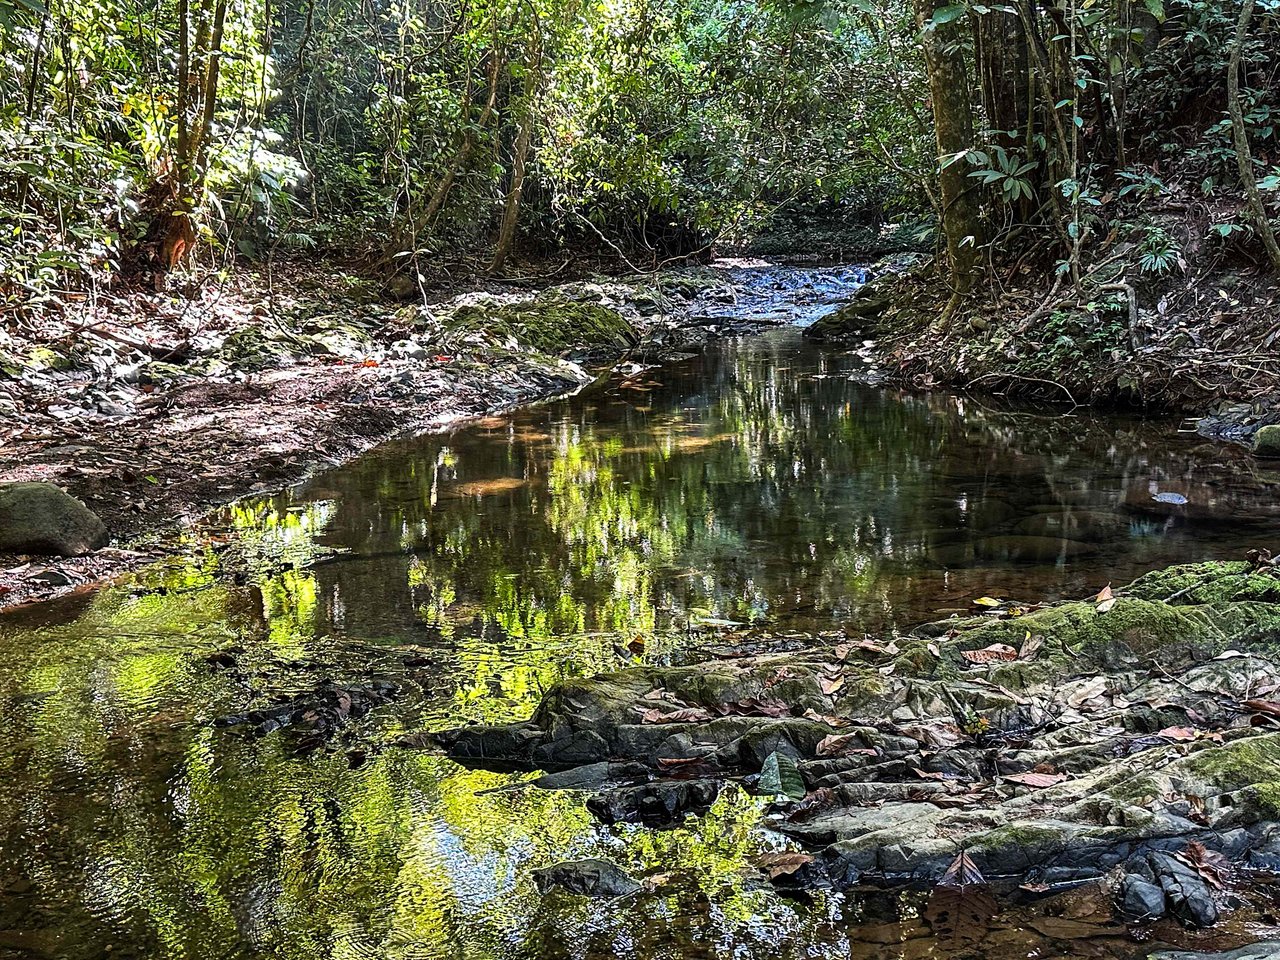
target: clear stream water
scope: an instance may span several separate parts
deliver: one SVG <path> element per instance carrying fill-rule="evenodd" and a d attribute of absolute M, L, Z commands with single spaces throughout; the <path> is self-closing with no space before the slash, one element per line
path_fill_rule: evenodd
<path fill-rule="evenodd" d="M 1090 889 L 1022 903 L 1014 897 L 979 944 L 943 945 L 920 916 L 921 892 L 781 897 L 750 874 L 751 857 L 780 845 L 758 800 L 730 788 L 708 815 L 667 831 L 595 825 L 578 795 L 520 788 L 525 777 L 468 771 L 428 752 L 391 745 L 404 734 L 472 721 L 524 718 L 556 679 L 644 660 L 691 659 L 728 629 L 890 631 L 963 609 L 981 594 L 1031 600 L 1084 595 L 1166 563 L 1238 555 L 1280 534 L 1277 481 L 1246 456 L 1177 431 L 1177 424 L 1076 413 L 1001 410 L 977 400 L 868 387 L 858 355 L 813 347 L 790 327 L 723 343 L 623 388 L 616 377 L 576 396 L 413 442 L 394 443 L 277 497 L 241 502 L 193 534 L 178 558 L 96 593 L 0 618 L 0 957 L 363 958 L 710 958 L 1141 957 L 1161 941 L 1225 947 L 1276 933 L 1258 912 L 1200 936 L 1161 926 L 1140 942 L 1111 920 L 1105 898 Z M 302 749 L 295 734 L 222 722 L 326 681 L 359 688 L 378 678 L 398 693 L 315 749 Z M 532 868 L 591 854 L 650 879 L 650 890 L 619 902 L 537 894 Z M 1155 493 L 1181 493 L 1186 505 L 1158 504 Z"/>

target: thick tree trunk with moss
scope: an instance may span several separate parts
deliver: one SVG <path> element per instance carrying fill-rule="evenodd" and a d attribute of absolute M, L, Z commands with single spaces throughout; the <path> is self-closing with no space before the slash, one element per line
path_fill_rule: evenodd
<path fill-rule="evenodd" d="M 934 24 L 935 11 L 947 5 L 945 0 L 915 0 L 915 9 L 927 65 L 938 152 L 941 164 L 940 183 L 943 225 L 953 288 L 959 297 L 972 287 L 978 264 L 978 249 L 982 241 L 977 191 L 972 189 L 974 181 L 968 178 L 966 162 L 952 159 L 973 145 L 973 123 L 970 80 L 961 49 L 961 29 L 958 21 Z"/>

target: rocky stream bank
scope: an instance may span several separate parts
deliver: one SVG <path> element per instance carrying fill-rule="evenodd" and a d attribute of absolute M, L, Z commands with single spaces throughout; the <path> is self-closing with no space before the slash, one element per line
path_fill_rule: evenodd
<path fill-rule="evenodd" d="M 1211 926 L 1249 901 L 1249 880 L 1280 871 L 1280 677 L 1274 654 L 1280 634 L 1280 572 L 1264 552 L 1245 560 L 1188 565 L 1159 571 L 1091 599 L 1040 606 L 983 597 L 970 615 L 927 624 L 899 637 L 747 635 L 721 645 L 707 661 L 633 668 L 561 683 L 548 692 L 530 721 L 500 725 L 473 725 L 442 732 L 430 740 L 460 763 L 488 769 L 541 770 L 536 787 L 587 791 L 587 808 L 601 821 L 667 826 L 705 811 L 728 781 L 772 799 L 769 827 L 793 841 L 794 850 L 762 860 L 761 869 L 778 886 L 803 889 L 918 884 L 970 890 L 961 911 L 996 911 L 987 885 L 1036 896 L 1089 880 L 1107 883 L 1118 917 L 1138 925 L 1169 917 L 1189 927 Z M 563 869 L 567 886 L 612 875 L 606 864 Z M 577 892 L 608 894 L 603 880 Z"/>
<path fill-rule="evenodd" d="M 1186 414 L 1204 437 L 1248 446 L 1269 457 L 1280 456 L 1280 364 L 1277 352 L 1276 287 L 1257 269 L 1207 261 L 1179 275 L 1146 275 L 1120 253 L 1108 274 L 1083 280 L 1078 288 L 1028 268 L 1014 269 L 1006 276 L 990 278 L 944 322 L 952 292 L 929 257 L 903 255 L 876 266 L 876 278 L 809 328 L 808 336 L 831 344 L 867 344 L 891 381 L 917 389 L 943 387 L 1067 407 L 1088 406 Z"/>
<path fill-rule="evenodd" d="M 53 484 L 79 500 L 103 521 L 106 533 L 76 547 L 49 550 L 47 541 L 24 541 L 18 534 L 29 519 L 13 514 L 10 535 L 0 528 L 0 608 L 43 599 L 94 583 L 156 558 L 187 522 L 236 498 L 282 488 L 392 438 L 448 429 L 462 422 L 575 391 L 613 370 L 623 388 L 642 390 L 648 364 L 691 354 L 711 339 L 811 317 L 834 306 L 866 277 L 858 268 L 815 270 L 726 261 L 715 266 L 672 269 L 653 276 L 576 281 L 538 290 L 498 285 L 424 305 L 380 301 L 349 276 L 303 272 L 265 288 L 210 290 L 192 299 L 156 296 L 87 304 L 40 329 L 0 330 L 0 482 Z"/>

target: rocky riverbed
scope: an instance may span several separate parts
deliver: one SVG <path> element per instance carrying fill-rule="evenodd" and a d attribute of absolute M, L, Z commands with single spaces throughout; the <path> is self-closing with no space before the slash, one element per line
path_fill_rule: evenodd
<path fill-rule="evenodd" d="M 974 614 L 925 625 L 902 636 L 746 637 L 724 645 L 706 662 L 634 668 L 561 683 L 550 690 L 529 722 L 456 728 L 434 738 L 453 760 L 483 768 L 544 770 L 539 787 L 590 791 L 587 807 L 601 821 L 668 825 L 705 810 L 727 780 L 775 799 L 771 827 L 796 842 L 798 852 L 768 871 L 783 886 L 851 888 L 861 884 L 935 883 L 954 873 L 961 858 L 975 871 L 970 883 L 1004 882 L 1035 891 L 1102 877 L 1111 882 L 1118 914 L 1135 923 L 1170 916 L 1190 926 L 1209 926 L 1241 902 L 1234 885 L 1252 871 L 1280 870 L 1280 685 L 1274 647 L 1280 635 L 1280 573 L 1265 552 L 1245 560 L 1171 567 L 1090 599 L 1038 607 L 981 598 Z"/>

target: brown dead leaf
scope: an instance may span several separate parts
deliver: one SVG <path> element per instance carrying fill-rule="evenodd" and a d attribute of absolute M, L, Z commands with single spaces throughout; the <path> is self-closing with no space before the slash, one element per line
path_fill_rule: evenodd
<path fill-rule="evenodd" d="M 982 794 L 972 793 L 964 794 L 935 794 L 922 798 L 923 802 L 927 802 L 944 809 L 955 808 L 963 808 L 979 804 L 983 799 Z"/>
<path fill-rule="evenodd" d="M 878 751 L 866 746 L 860 734 L 856 733 L 842 735 L 838 734 L 825 737 L 817 744 L 816 753 L 818 757 L 839 757 L 857 755 L 876 756 Z"/>
<path fill-rule="evenodd" d="M 825 724 L 830 727 L 838 729 L 850 725 L 852 721 L 848 718 L 829 715 L 823 715 L 810 708 L 804 712 L 802 716 L 806 719 Z"/>
<path fill-rule="evenodd" d="M 1210 850 L 1198 841 L 1190 841 L 1183 850 L 1174 854 L 1175 857 L 1193 868 L 1206 882 L 1220 890 L 1224 889 L 1233 872 L 1231 861 L 1220 852 Z"/>
<path fill-rule="evenodd" d="M 961 851 L 947 869 L 937 885 L 941 887 L 961 887 L 986 885 L 986 880 L 984 875 L 965 851 Z"/>
<path fill-rule="evenodd" d="M 1066 774 L 1054 774 L 1031 772 L 1014 774 L 1003 776 L 1004 780 L 1021 785 L 1039 789 L 1053 786 L 1068 779 Z"/>
<path fill-rule="evenodd" d="M 1106 692 L 1108 685 L 1106 677 L 1094 677 L 1083 683 L 1072 693 L 1067 698 L 1068 705 L 1074 708 L 1079 708 L 1086 702 L 1100 696 Z"/>
<path fill-rule="evenodd" d="M 835 649 L 836 657 L 842 661 L 846 660 L 851 653 L 863 653 L 878 656 L 891 656 L 901 652 L 896 643 L 891 640 L 886 644 L 877 643 L 868 638 L 864 638 L 858 641 L 840 644 Z"/>
<path fill-rule="evenodd" d="M 724 703 L 717 705 L 715 712 L 723 716 L 758 716 L 774 718 L 782 718 L 791 716 L 791 709 L 789 705 L 779 699 L 768 699 L 744 698 L 743 700 Z"/>
<path fill-rule="evenodd" d="M 642 716 L 642 722 L 648 724 L 660 724 L 702 722 L 711 720 L 713 716 L 706 710 L 699 707 L 688 707 L 669 711 L 654 709 L 645 711 Z"/>
<path fill-rule="evenodd" d="M 954 747 L 961 743 L 964 738 L 959 728 L 955 724 L 938 723 L 930 724 L 919 723 L 898 726 L 898 732 L 919 742 L 925 747 L 936 750 Z"/>
<path fill-rule="evenodd" d="M 1192 727 L 1178 726 L 1171 726 L 1158 731 L 1157 736 L 1176 741 L 1190 741 L 1196 739 L 1197 735 L 1197 731 Z"/>
<path fill-rule="evenodd" d="M 1263 700 L 1253 699 L 1242 702 L 1241 708 L 1245 711 L 1277 718 L 1280 718 L 1280 702 L 1268 700 Z"/>
<path fill-rule="evenodd" d="M 823 692 L 828 695 L 836 694 L 845 684 L 845 678 L 842 676 L 829 677 L 819 676 L 819 684 Z"/>
<path fill-rule="evenodd" d="M 1040 634 L 1033 634 L 1028 630 L 1018 653 L 1018 658 L 1025 661 L 1033 659 L 1043 646 L 1045 641 L 1044 635 Z"/>
<path fill-rule="evenodd" d="M 1014 648 L 1006 644 L 996 643 L 982 649 L 961 651 L 962 656 L 971 663 L 978 664 L 1011 661 L 1017 659 L 1018 653 Z"/>
<path fill-rule="evenodd" d="M 829 787 L 821 787 L 797 803 L 788 813 L 786 819 L 793 822 L 802 822 L 811 819 L 823 810 L 834 805 L 837 798 L 836 791 Z"/>
<path fill-rule="evenodd" d="M 756 861 L 757 865 L 772 879 L 787 875 L 791 875 L 815 859 L 812 855 L 797 851 L 785 851 L 774 853 L 766 853 L 759 856 Z"/>

